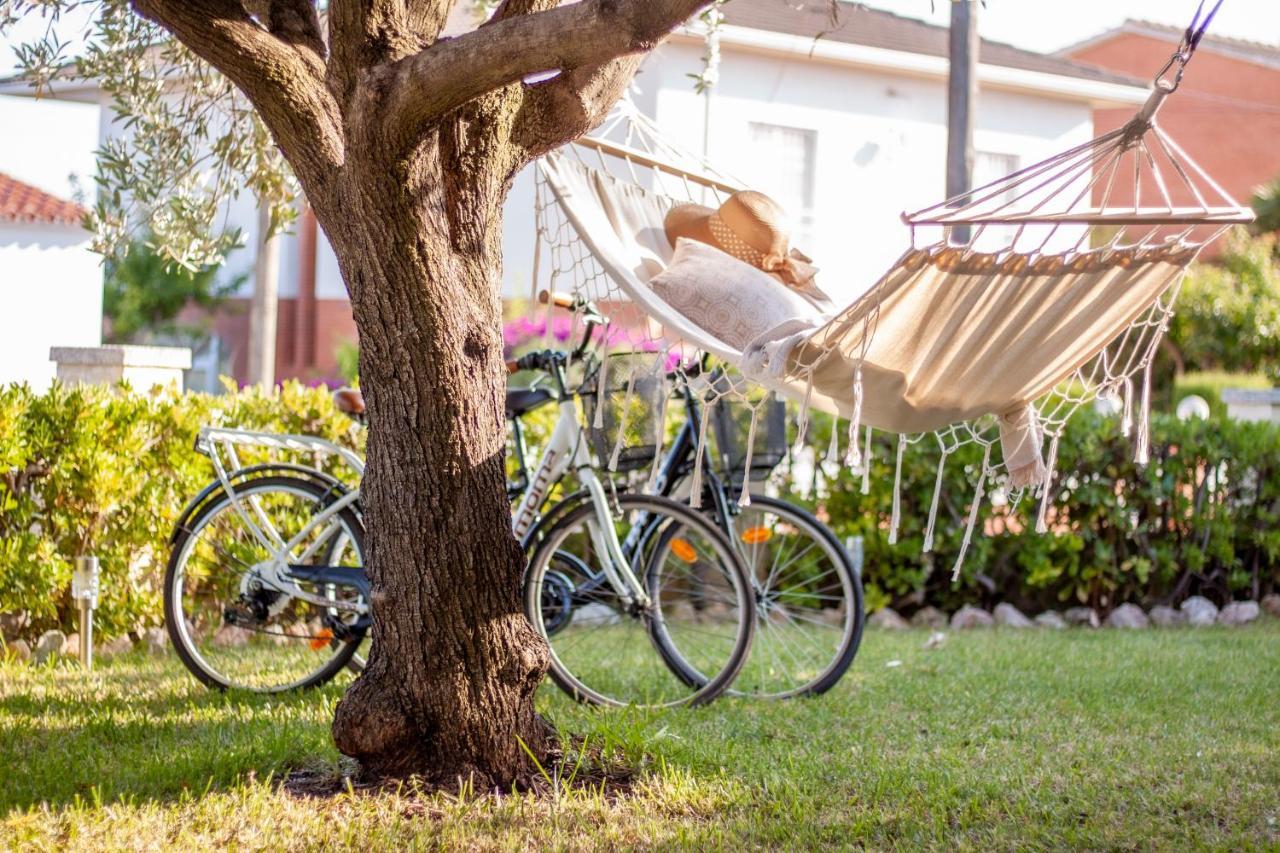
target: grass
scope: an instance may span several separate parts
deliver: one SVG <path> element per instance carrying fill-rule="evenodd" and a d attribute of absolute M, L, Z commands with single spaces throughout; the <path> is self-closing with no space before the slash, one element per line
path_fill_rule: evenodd
<path fill-rule="evenodd" d="M 278 784 L 282 774 L 300 767 L 330 772 L 339 765 L 327 728 L 342 686 L 285 698 L 214 694 L 197 685 L 173 658 L 120 658 L 87 675 L 67 663 L 40 669 L 0 663 L 0 848 L 421 848 L 769 847 L 1100 848 L 1280 848 L 1280 622 L 1246 628 L 1132 632 L 980 632 L 951 635 L 939 649 L 923 649 L 926 634 L 870 632 L 847 679 L 820 700 L 775 703 L 726 698 L 704 709 L 649 713 L 580 709 L 545 688 L 539 702 L 563 732 L 586 736 L 588 744 L 638 770 L 628 792 L 562 788 L 555 795 L 424 794 L 413 789 L 351 792 L 328 798 L 301 797 Z"/>

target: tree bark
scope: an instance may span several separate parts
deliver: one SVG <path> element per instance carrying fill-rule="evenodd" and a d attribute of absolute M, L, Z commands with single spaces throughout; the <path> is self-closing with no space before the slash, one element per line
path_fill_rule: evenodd
<path fill-rule="evenodd" d="M 532 698 L 548 664 L 545 645 L 524 618 L 519 595 L 524 556 L 512 534 L 505 494 L 504 370 L 501 334 L 500 267 L 501 206 L 509 181 L 500 159 L 465 156 L 450 139 L 457 131 L 446 129 L 395 170 L 370 169 L 354 175 L 338 209 L 318 210 L 349 286 L 360 340 L 360 368 L 369 417 L 368 457 L 363 492 L 374 600 L 373 645 L 368 667 L 338 705 L 332 732 L 338 748 L 378 776 L 423 773 L 449 785 L 470 775 L 477 786 L 503 787 L 528 781 L 534 769 L 524 747 L 542 760 L 548 747 L 548 731 L 535 714 Z"/>

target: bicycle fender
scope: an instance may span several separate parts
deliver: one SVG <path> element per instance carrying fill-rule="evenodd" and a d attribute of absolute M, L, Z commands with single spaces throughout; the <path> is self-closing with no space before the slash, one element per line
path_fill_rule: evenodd
<path fill-rule="evenodd" d="M 228 480 L 234 483 L 259 474 L 279 472 L 295 474 L 322 485 L 331 490 L 338 490 L 340 494 L 348 491 L 348 487 L 335 477 L 312 468 L 292 463 L 265 463 L 238 469 L 228 476 Z M 187 503 L 179 517 L 167 542 L 171 547 L 175 545 L 180 534 L 187 528 L 187 524 L 209 498 L 224 489 L 221 480 L 216 479 L 211 482 Z M 361 503 L 357 500 L 352 506 L 357 515 L 362 515 Z"/>

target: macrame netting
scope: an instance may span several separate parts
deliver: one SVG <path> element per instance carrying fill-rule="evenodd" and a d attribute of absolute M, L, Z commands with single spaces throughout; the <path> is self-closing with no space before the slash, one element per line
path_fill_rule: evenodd
<path fill-rule="evenodd" d="M 902 454 L 911 443 L 935 441 L 941 455 L 923 545 L 932 549 L 945 465 L 962 446 L 981 447 L 956 574 L 960 569 L 985 499 L 995 490 L 1012 503 L 1031 495 L 1037 502 L 1037 530 L 1047 530 L 1059 436 L 1076 408 L 1100 398 L 1115 402 L 1139 463 L 1147 460 L 1152 360 L 1170 318 L 1183 274 L 1200 249 L 1231 224 L 1251 219 L 1154 121 L 1161 101 L 1177 86 L 1158 79 L 1150 100 L 1127 125 L 957 198 L 905 216 L 911 245 L 887 273 L 859 299 L 818 323 L 789 328 L 738 351 L 664 302 L 646 283 L 672 259 L 661 225 L 666 210 L 683 201 L 716 207 L 741 184 L 664 139 L 654 124 L 626 101 L 597 133 L 544 158 L 537 165 L 534 289 L 565 291 L 602 307 L 612 324 L 596 344 L 599 388 L 622 352 L 634 355 L 625 382 L 613 384 L 625 410 L 637 386 L 653 396 L 655 383 L 692 382 L 704 401 L 692 495 L 698 501 L 710 419 L 717 405 L 746 406 L 749 449 L 773 392 L 798 403 L 798 444 L 804 441 L 811 408 L 826 410 L 839 419 L 824 456 L 869 477 L 870 429 L 899 432 L 888 539 L 896 541 L 901 515 Z M 690 374 L 706 353 L 730 370 L 716 383 Z M 619 429 L 612 453 L 597 452 L 602 465 L 616 468 L 628 439 Z M 671 393 L 658 393 L 661 420 Z"/>

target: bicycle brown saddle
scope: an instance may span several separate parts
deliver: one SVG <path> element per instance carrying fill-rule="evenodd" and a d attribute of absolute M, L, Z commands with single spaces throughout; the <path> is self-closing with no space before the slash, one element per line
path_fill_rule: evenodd
<path fill-rule="evenodd" d="M 335 407 L 345 414 L 352 416 L 364 416 L 366 408 L 362 393 L 359 388 L 345 387 L 334 391 L 332 397 Z"/>

